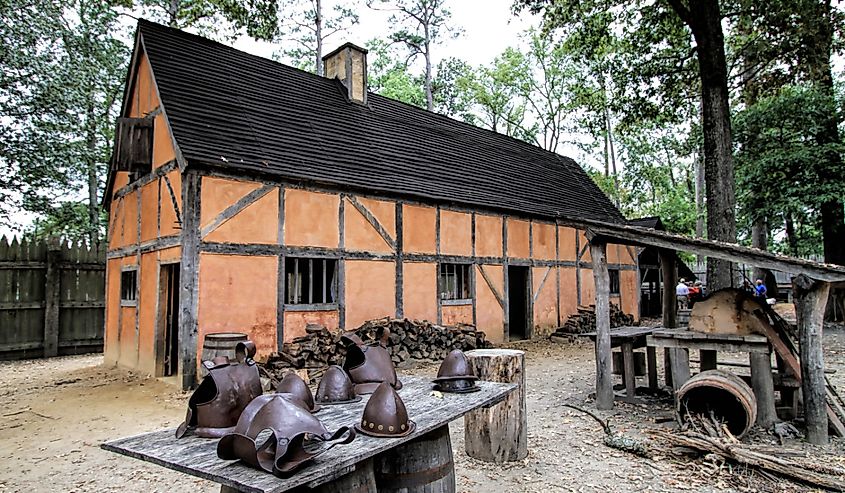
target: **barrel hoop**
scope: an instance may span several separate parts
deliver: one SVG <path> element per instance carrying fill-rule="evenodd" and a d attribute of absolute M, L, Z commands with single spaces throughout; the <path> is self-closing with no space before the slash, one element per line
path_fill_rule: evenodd
<path fill-rule="evenodd" d="M 454 465 L 452 459 L 441 465 L 426 470 L 411 472 L 389 473 L 376 472 L 376 478 L 379 489 L 384 488 L 389 489 L 412 488 L 429 484 L 446 477 L 454 471 Z"/>

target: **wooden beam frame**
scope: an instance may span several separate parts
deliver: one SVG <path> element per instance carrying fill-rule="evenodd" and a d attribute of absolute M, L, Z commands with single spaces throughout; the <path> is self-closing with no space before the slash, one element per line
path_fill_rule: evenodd
<path fill-rule="evenodd" d="M 355 208 L 370 224 L 374 228 L 389 247 L 396 252 L 397 249 L 397 241 L 393 239 L 383 226 L 380 223 L 376 217 L 353 195 L 345 195 L 346 198 Z M 397 230 L 397 238 L 399 234 Z M 401 204 L 399 201 L 397 204 Z"/>
<path fill-rule="evenodd" d="M 221 226 L 230 219 L 277 188 L 270 185 L 263 185 L 242 197 L 233 204 L 226 208 L 211 220 L 211 222 L 201 229 L 200 235 L 203 238 Z"/>
<path fill-rule="evenodd" d="M 609 300 L 609 277 L 606 259 L 606 244 L 590 239 L 590 249 L 593 265 L 593 274 L 595 282 L 595 300 L 596 334 L 595 350 L 596 354 L 596 407 L 601 410 L 608 410 L 613 408 L 614 399 L 612 373 Z"/>

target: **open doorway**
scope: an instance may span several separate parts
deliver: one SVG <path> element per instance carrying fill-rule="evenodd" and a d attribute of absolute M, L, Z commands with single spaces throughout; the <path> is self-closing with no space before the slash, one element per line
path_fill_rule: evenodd
<path fill-rule="evenodd" d="M 530 291 L 528 287 L 529 275 L 528 267 L 518 266 L 508 266 L 508 282 L 509 330 L 509 341 L 526 339 L 529 335 L 529 295 Z"/>
<path fill-rule="evenodd" d="M 179 284 L 180 263 L 162 264 L 160 270 L 159 315 L 158 345 L 159 349 L 158 361 L 159 365 L 159 375 L 165 377 L 173 376 L 178 373 L 179 339 Z"/>

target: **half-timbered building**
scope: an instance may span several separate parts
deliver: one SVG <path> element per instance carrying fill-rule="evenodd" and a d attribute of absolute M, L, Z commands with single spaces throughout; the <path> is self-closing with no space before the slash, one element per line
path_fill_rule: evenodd
<path fill-rule="evenodd" d="M 575 161 L 517 140 L 368 92 L 366 50 L 347 43 L 325 57 L 326 77 L 317 76 L 180 31 L 143 21 L 138 26 L 104 203 L 109 212 L 105 360 L 158 376 L 179 375 L 184 386 L 193 385 L 204 335 L 217 332 L 244 332 L 257 343 L 260 358 L 303 333 L 308 322 L 336 329 L 352 329 L 368 319 L 390 316 L 423 319 L 445 324 L 473 323 L 494 342 L 548 335 L 582 304 L 591 304 L 595 295 L 590 254 L 580 219 L 621 222 L 625 219 Z M 638 314 L 637 257 L 630 247 L 610 245 L 607 250 L 612 298 L 625 312 Z"/>

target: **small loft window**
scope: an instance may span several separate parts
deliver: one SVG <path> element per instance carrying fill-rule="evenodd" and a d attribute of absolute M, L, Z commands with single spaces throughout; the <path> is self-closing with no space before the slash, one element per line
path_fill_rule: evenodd
<path fill-rule="evenodd" d="M 154 120 L 150 118 L 119 118 L 115 135 L 115 146 L 113 160 L 115 170 L 130 172 L 130 183 L 151 172 L 152 168 L 153 126 Z"/>
<path fill-rule="evenodd" d="M 121 305 L 134 306 L 137 301 L 137 296 L 138 272 L 136 268 L 131 270 L 126 270 L 121 272 L 120 290 L 121 296 Z"/>
<path fill-rule="evenodd" d="M 446 301 L 458 301 L 471 300 L 472 296 L 471 293 L 469 264 L 457 264 L 441 263 L 439 273 L 439 295 L 441 300 Z"/>
<path fill-rule="evenodd" d="M 609 293 L 612 295 L 616 295 L 620 294 L 620 271 L 617 269 L 608 269 L 609 279 Z"/>
<path fill-rule="evenodd" d="M 336 303 L 337 295 L 337 259 L 287 257 L 285 261 L 286 283 L 286 305 L 323 305 Z"/>

